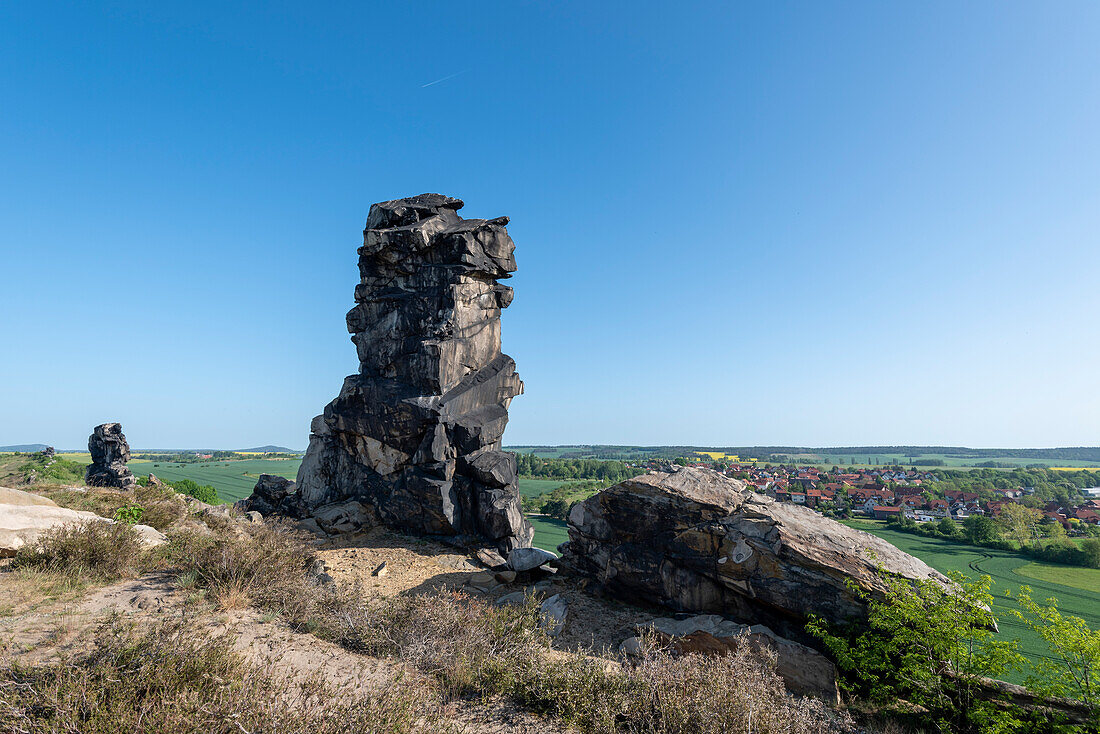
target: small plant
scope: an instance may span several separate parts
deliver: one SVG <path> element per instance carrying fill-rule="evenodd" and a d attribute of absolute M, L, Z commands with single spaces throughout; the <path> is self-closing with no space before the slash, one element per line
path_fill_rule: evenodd
<path fill-rule="evenodd" d="M 118 522 L 124 523 L 130 525 L 140 524 L 145 509 L 141 505 L 135 504 L 127 504 L 117 509 L 114 514 L 113 519 Z"/>

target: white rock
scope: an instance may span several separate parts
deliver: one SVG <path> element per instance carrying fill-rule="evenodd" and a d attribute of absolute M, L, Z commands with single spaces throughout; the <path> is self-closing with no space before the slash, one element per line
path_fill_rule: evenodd
<path fill-rule="evenodd" d="M 634 636 L 624 640 L 619 647 L 619 651 L 621 654 L 633 656 L 640 656 L 642 653 L 642 645 L 641 638 Z"/>
<path fill-rule="evenodd" d="M 78 511 L 60 507 L 47 498 L 21 491 L 0 487 L 0 557 L 14 556 L 19 549 L 34 540 L 45 531 L 58 526 L 92 520 L 109 521 L 90 512 Z"/>
<path fill-rule="evenodd" d="M 568 602 L 560 593 L 545 599 L 540 608 L 540 623 L 549 636 L 554 637 L 558 636 L 564 628 L 568 618 Z"/>
<path fill-rule="evenodd" d="M 517 591 L 503 596 L 494 601 L 494 606 L 521 606 L 525 603 L 526 593 L 521 591 Z"/>
<path fill-rule="evenodd" d="M 650 629 L 663 633 L 671 637 L 682 637 L 698 632 L 705 632 L 719 638 L 736 636 L 741 633 L 748 630 L 747 626 L 726 619 L 719 615 L 698 615 L 680 620 L 669 618 L 658 618 L 635 626 L 638 631 L 644 631 Z"/>
<path fill-rule="evenodd" d="M 164 544 L 168 542 L 167 536 L 163 533 L 151 526 L 139 524 L 132 527 L 137 533 L 142 544 L 146 548 L 153 548 Z"/>
<path fill-rule="evenodd" d="M 558 556 L 551 552 L 543 549 L 532 547 L 527 548 L 516 548 L 509 553 L 507 562 L 510 569 L 519 572 L 535 569 L 552 560 L 556 560 Z"/>

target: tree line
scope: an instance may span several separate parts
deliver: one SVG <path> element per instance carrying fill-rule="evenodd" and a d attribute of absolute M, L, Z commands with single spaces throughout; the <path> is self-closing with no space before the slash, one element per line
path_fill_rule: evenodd
<path fill-rule="evenodd" d="M 907 517 L 892 517 L 886 522 L 890 528 L 907 533 L 964 542 L 977 546 L 1015 552 L 1044 561 L 1100 569 L 1100 529 L 1086 524 L 1085 531 L 1092 536 L 1077 543 L 1070 539 L 1061 523 L 1050 521 L 1044 522 L 1041 513 L 1018 504 L 1009 504 L 994 518 L 978 515 L 969 516 L 961 525 L 950 518 L 943 518 L 937 522 L 919 523 Z"/>
<path fill-rule="evenodd" d="M 638 470 L 627 467 L 624 463 L 619 461 L 592 459 L 562 459 L 538 457 L 532 453 L 516 453 L 517 474 L 524 478 L 575 479 L 587 479 L 614 483 L 638 474 Z"/>

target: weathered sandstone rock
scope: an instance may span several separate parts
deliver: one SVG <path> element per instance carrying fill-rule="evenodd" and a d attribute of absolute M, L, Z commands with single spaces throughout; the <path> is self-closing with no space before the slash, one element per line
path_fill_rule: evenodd
<path fill-rule="evenodd" d="M 493 547 L 503 553 L 530 544 L 534 530 L 521 514 L 514 457 L 500 450 L 509 402 L 524 389 L 511 358 L 501 352 L 500 314 L 512 302 L 512 289 L 498 283 L 516 270 L 513 243 L 506 230 L 507 218 L 463 220 L 457 213 L 463 202 L 436 193 L 372 205 L 359 254 L 360 283 L 355 289 L 355 307 L 347 314 L 347 326 L 360 358 L 360 373 L 347 377 L 338 397 L 312 422 L 309 446 L 293 488 L 258 487 L 250 502 L 267 515 L 264 505 L 301 518 L 315 516 L 319 507 L 355 501 L 362 507 L 362 514 L 400 530 L 437 537 L 461 545 Z M 352 521 L 345 526 L 355 530 L 363 521 Z"/>
<path fill-rule="evenodd" d="M 91 512 L 73 510 L 57 506 L 54 502 L 45 497 L 17 490 L 0 487 L 0 557 L 10 557 L 15 555 L 19 549 L 38 538 L 43 532 L 62 525 L 95 521 L 109 523 L 114 521 L 99 516 Z M 135 529 L 144 547 L 154 547 L 167 542 L 166 536 L 150 526 L 136 524 Z"/>
<path fill-rule="evenodd" d="M 253 510 L 265 515 L 273 512 L 289 497 L 296 493 L 296 483 L 281 476 L 266 474 L 261 474 L 254 488 L 251 496 L 246 500 L 239 503 L 239 509 L 244 512 Z"/>
<path fill-rule="evenodd" d="M 92 461 L 86 470 L 85 481 L 87 485 L 99 487 L 113 487 L 126 490 L 133 490 L 137 483 L 132 473 L 125 465 L 130 459 L 130 449 L 120 423 L 107 423 L 95 427 L 89 439 L 88 446 Z"/>
<path fill-rule="evenodd" d="M 507 564 L 509 569 L 516 572 L 530 571 L 558 558 L 556 554 L 540 548 L 527 547 L 513 549 L 508 555 Z"/>
<path fill-rule="evenodd" d="M 557 637 L 564 629 L 568 619 L 568 603 L 565 597 L 560 594 L 556 594 L 544 600 L 540 606 L 540 625 L 550 637 Z"/>
<path fill-rule="evenodd" d="M 848 580 L 873 593 L 884 591 L 878 569 L 906 578 L 948 581 L 937 571 L 879 538 L 832 521 L 804 507 L 779 502 L 746 489 L 744 483 L 708 469 L 682 468 L 675 471 L 652 472 L 620 483 L 575 506 L 569 517 L 569 542 L 563 545 L 563 562 L 578 572 L 594 579 L 607 594 L 643 604 L 659 604 L 678 611 L 718 613 L 751 623 L 762 623 L 788 637 L 805 640 L 803 628 L 808 615 L 815 614 L 838 624 L 866 618 L 866 607 L 847 586 Z"/>

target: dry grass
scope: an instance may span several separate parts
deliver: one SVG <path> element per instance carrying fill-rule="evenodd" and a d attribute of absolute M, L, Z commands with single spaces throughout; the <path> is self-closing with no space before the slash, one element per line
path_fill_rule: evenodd
<path fill-rule="evenodd" d="M 90 521 L 54 527 L 43 533 L 32 543 L 20 549 L 12 562 L 13 570 L 28 569 L 44 572 L 61 578 L 82 579 L 93 581 L 107 581 L 135 574 L 139 569 L 144 549 L 138 536 L 131 526 L 121 523 L 110 523 L 99 521 Z"/>
<path fill-rule="evenodd" d="M 3 593 L 0 597 L 0 617 L 29 613 L 41 606 L 57 602 L 67 602 L 77 599 L 85 593 L 90 583 L 88 579 L 78 574 L 47 571 L 31 567 L 9 568 L 0 571 L 2 578 Z"/>
<path fill-rule="evenodd" d="M 16 733 L 79 732 L 86 734 L 141 732 L 225 734 L 247 732 L 315 732 L 319 734 L 354 731 L 382 734 L 441 730 L 428 712 L 438 710 L 438 695 L 427 686 L 398 683 L 368 696 L 345 690 L 336 690 L 314 679 L 304 682 L 278 678 L 248 666 L 233 651 L 231 638 L 211 638 L 184 621 L 162 623 L 141 636 L 117 622 L 102 629 L 94 652 L 67 664 L 34 667 L 8 666 L 0 669 L 0 730 Z"/>
<path fill-rule="evenodd" d="M 315 557 L 306 537 L 279 526 L 247 526 L 242 534 L 220 533 L 213 538 L 183 533 L 173 539 L 171 555 L 181 576 L 222 602 L 246 599 L 297 628 L 337 642 L 347 649 L 401 661 L 436 677 L 447 696 L 509 696 L 527 706 L 592 733 L 696 734 L 700 732 L 772 734 L 817 734 L 852 731 L 851 721 L 814 699 L 797 699 L 788 695 L 775 669 L 775 659 L 749 645 L 738 646 L 740 652 L 726 657 L 678 657 L 653 645 L 638 664 L 620 665 L 597 659 L 552 654 L 538 623 L 538 606 L 532 599 L 524 606 L 495 607 L 481 599 L 450 591 L 385 599 L 365 596 L 357 587 L 314 583 L 306 572 Z"/>
<path fill-rule="evenodd" d="M 266 523 L 255 525 L 216 528 L 212 535 L 186 531 L 174 533 L 165 553 L 169 565 L 181 575 L 186 575 L 192 585 L 206 590 L 209 596 L 235 608 L 252 604 L 263 609 L 283 614 L 290 619 L 302 617 L 304 608 L 312 605 L 311 597 L 316 591 L 306 573 L 316 556 L 305 535 L 282 523 Z"/>
<path fill-rule="evenodd" d="M 69 487 L 38 484 L 28 489 L 48 498 L 60 506 L 75 510 L 92 512 L 102 517 L 113 518 L 120 508 L 136 504 L 142 508 L 140 522 L 164 531 L 188 516 L 188 510 L 183 498 L 169 487 L 162 485 L 137 486 L 132 494 L 109 488 L 88 488 L 84 491 L 75 491 Z"/>

